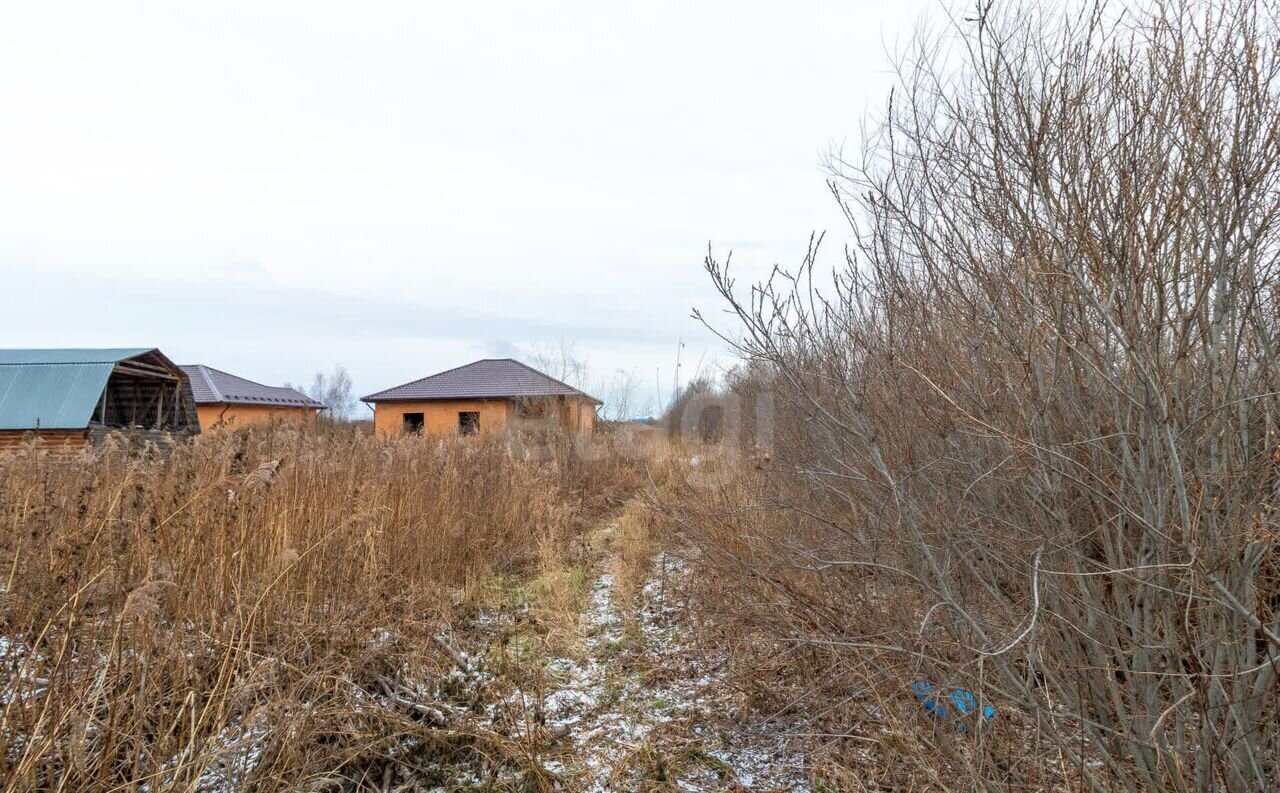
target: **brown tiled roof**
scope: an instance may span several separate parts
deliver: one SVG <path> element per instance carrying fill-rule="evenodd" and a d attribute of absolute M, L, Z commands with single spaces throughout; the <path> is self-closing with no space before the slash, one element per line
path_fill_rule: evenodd
<path fill-rule="evenodd" d="M 365 402 L 406 401 L 448 399 L 496 399 L 555 396 L 578 396 L 600 404 L 600 400 L 513 359 L 485 359 L 363 397 Z"/>
<path fill-rule="evenodd" d="M 248 404 L 269 406 L 323 408 L 323 404 L 291 388 L 267 386 L 203 365 L 184 365 L 180 367 L 188 374 L 196 404 Z"/>

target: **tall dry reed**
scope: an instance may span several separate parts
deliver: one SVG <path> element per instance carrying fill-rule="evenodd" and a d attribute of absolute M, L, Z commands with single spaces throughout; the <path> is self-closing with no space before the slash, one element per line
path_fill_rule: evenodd
<path fill-rule="evenodd" d="M 132 448 L 120 439 L 69 460 L 43 453 L 37 445 L 0 460 L 0 554 L 5 584 L 0 599 L 0 774 L 5 790 L 375 789 L 390 779 L 392 766 L 427 769 L 440 760 L 479 752 L 498 760 L 511 748 L 498 736 L 450 728 L 450 719 L 448 681 L 466 661 L 449 642 L 449 621 L 472 584 L 492 574 L 519 575 L 570 542 L 576 530 L 614 506 L 610 498 L 639 483 L 637 470 L 610 454 L 580 455 L 568 440 L 532 455 L 503 438 L 379 440 L 336 426 L 308 433 L 289 428 L 208 435 L 169 450 Z"/>

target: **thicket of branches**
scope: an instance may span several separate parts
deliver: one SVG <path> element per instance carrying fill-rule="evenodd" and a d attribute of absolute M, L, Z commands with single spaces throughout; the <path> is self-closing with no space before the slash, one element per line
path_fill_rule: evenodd
<path fill-rule="evenodd" d="M 720 393 L 711 379 L 700 375 L 681 387 L 661 417 L 661 424 L 671 437 L 680 437 L 705 442 L 714 442 L 722 440 L 726 422 L 725 409 L 728 400 Z"/>
<path fill-rule="evenodd" d="M 805 707 L 832 733 L 887 719 L 914 678 L 969 688 L 1001 711 L 990 729 L 922 735 L 918 754 L 897 745 L 883 755 L 886 778 L 1020 788 L 1052 777 L 1095 789 L 1261 790 L 1280 777 L 1277 672 L 1280 661 L 1280 561 L 1277 557 L 1280 279 L 1277 16 L 1257 2 L 1096 7 L 1067 15 L 1025 7 L 983 8 L 908 52 L 882 124 L 860 157 L 834 159 L 832 189 L 847 210 L 858 240 L 833 284 L 814 277 L 813 262 L 742 291 L 719 261 L 708 258 L 708 271 L 743 326 L 727 334 L 751 366 L 738 387 L 774 398 L 771 472 L 758 483 L 713 489 L 671 506 L 677 519 L 718 564 L 720 607 L 788 651 L 811 697 Z"/>

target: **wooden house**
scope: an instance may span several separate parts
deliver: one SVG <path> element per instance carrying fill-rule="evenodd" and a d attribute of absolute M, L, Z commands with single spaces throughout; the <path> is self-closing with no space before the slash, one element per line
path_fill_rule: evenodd
<path fill-rule="evenodd" d="M 311 425 L 325 405 L 292 388 L 268 386 L 207 366 L 198 364 L 181 366 L 190 379 L 201 430 L 206 431 L 216 428 L 232 428 L 276 422 L 286 422 L 301 425 Z"/>
<path fill-rule="evenodd" d="M 578 434 L 590 435 L 596 427 L 596 409 L 600 400 L 513 359 L 485 359 L 363 397 L 363 401 L 374 408 L 374 431 L 380 438 L 413 433 L 440 435 L 502 431 L 525 423 L 542 422 Z"/>
<path fill-rule="evenodd" d="M 124 430 L 159 440 L 175 434 L 193 434 L 200 431 L 188 376 L 157 349 L 135 348 L 127 349 L 0 349 L 0 448 L 16 446 L 35 435 L 47 444 L 65 449 L 82 447 L 114 430 Z"/>

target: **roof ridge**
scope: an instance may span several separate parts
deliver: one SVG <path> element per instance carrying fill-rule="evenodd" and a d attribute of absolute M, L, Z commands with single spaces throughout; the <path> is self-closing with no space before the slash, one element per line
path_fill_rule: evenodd
<path fill-rule="evenodd" d="M 104 365 L 118 363 L 117 361 L 47 361 L 25 362 L 0 361 L 0 366 L 77 366 L 99 364 Z"/>
<path fill-rule="evenodd" d="M 223 401 L 224 396 L 211 376 L 208 371 L 211 368 L 201 364 L 194 365 L 198 370 L 202 378 L 209 388 L 218 402 Z"/>
<path fill-rule="evenodd" d="M 580 389 L 541 371 L 524 362 L 514 358 L 507 358 L 499 360 L 508 360 L 526 369 L 584 396 L 596 399 Z"/>
<path fill-rule="evenodd" d="M 0 365 L 74 365 L 96 363 L 116 363 L 153 353 L 158 355 L 165 360 L 170 360 L 157 348 L 138 348 L 132 347 L 110 348 L 79 347 L 75 348 L 0 348 Z"/>
<path fill-rule="evenodd" d="M 257 404 L 273 400 L 279 403 L 285 403 L 317 408 L 323 408 L 323 404 L 301 391 L 291 386 L 273 386 L 256 381 L 204 364 L 188 364 L 181 367 L 185 370 L 189 368 L 198 372 L 201 380 L 207 387 L 213 398 L 212 402 L 216 404 Z M 230 392 L 219 387 L 216 375 L 236 381 L 236 383 L 228 383 L 229 388 L 240 390 Z M 252 392 L 254 388 L 261 389 L 266 395 L 253 395 L 241 391 Z"/>
<path fill-rule="evenodd" d="M 282 390 L 289 390 L 301 393 L 291 387 L 270 385 L 256 381 L 210 366 L 202 364 L 196 364 L 202 369 L 202 373 L 207 377 L 207 372 L 214 372 L 238 380 L 246 382 L 259 387 Z"/>
<path fill-rule="evenodd" d="M 457 366 L 410 381 L 389 387 L 361 398 L 361 401 L 366 401 L 390 391 L 407 387 L 463 369 L 485 361 L 506 360 L 512 359 L 478 359 L 468 363 Z"/>
<path fill-rule="evenodd" d="M 597 403 L 601 401 L 580 389 L 549 375 L 518 359 L 503 356 L 503 358 L 483 358 L 394 386 L 360 397 L 364 402 L 397 401 L 410 401 L 414 399 L 477 398 L 509 399 L 530 396 L 546 396 L 553 395 L 581 397 Z M 508 382 L 514 390 L 502 390 Z"/>

